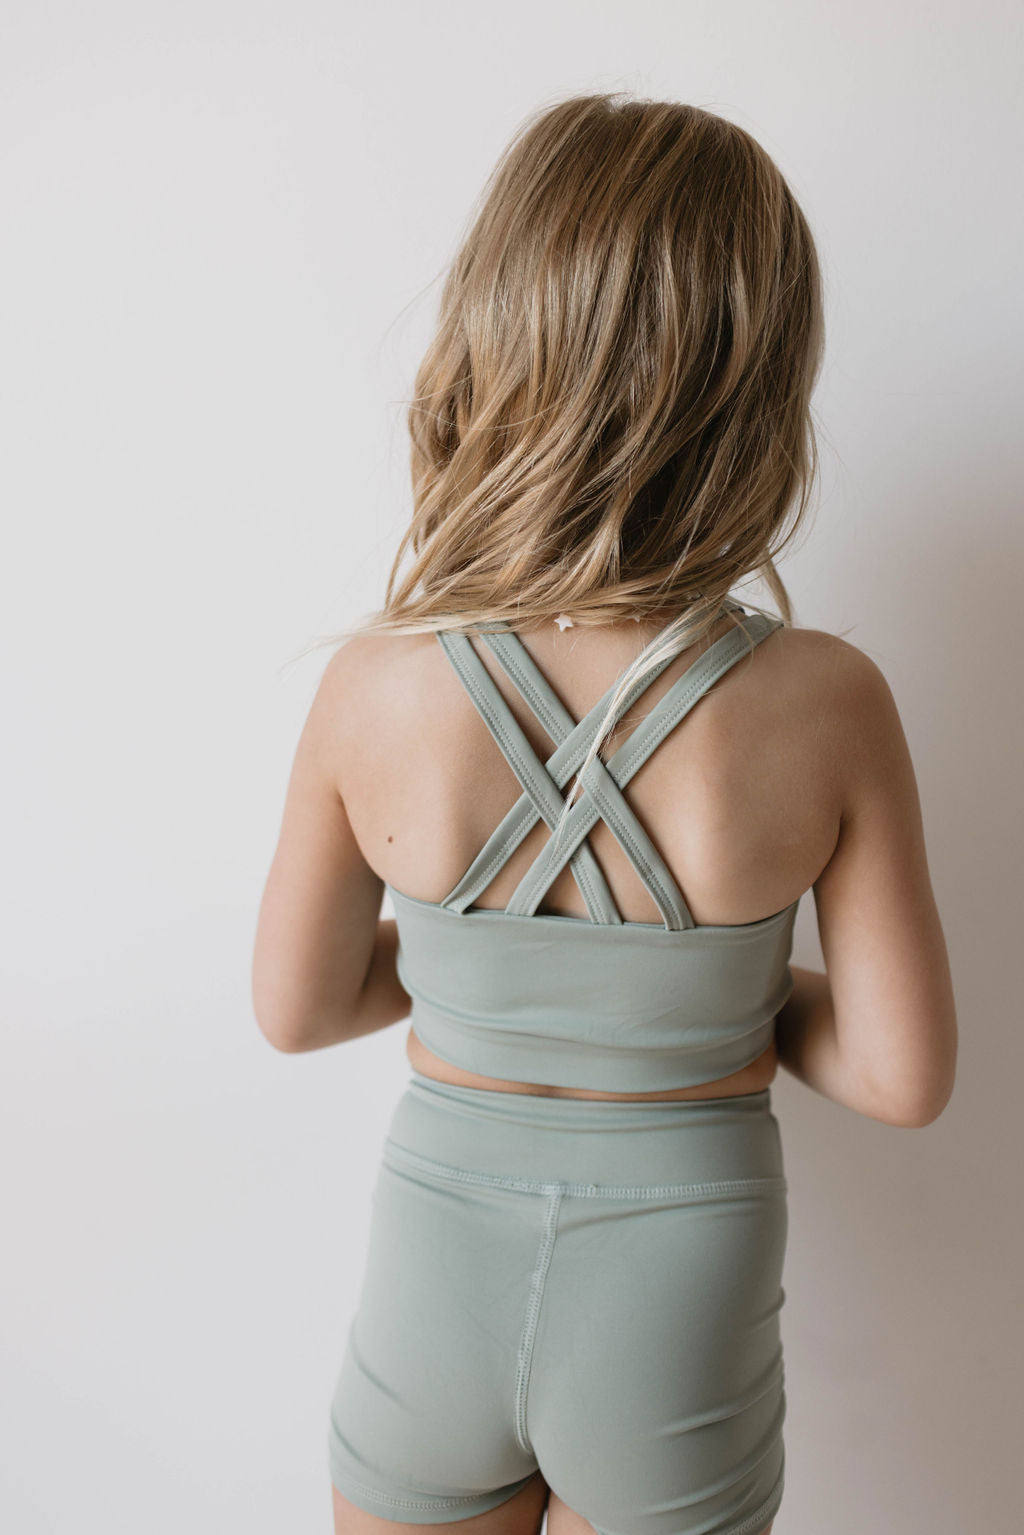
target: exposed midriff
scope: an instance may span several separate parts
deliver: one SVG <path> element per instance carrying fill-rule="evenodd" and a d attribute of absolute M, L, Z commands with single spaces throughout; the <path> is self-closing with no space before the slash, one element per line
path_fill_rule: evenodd
<path fill-rule="evenodd" d="M 643 1093 L 621 1093 L 510 1081 L 470 1072 L 442 1059 L 427 1047 L 410 1026 L 406 1043 L 406 1053 L 412 1068 L 420 1074 L 448 1084 L 493 1091 L 512 1092 L 568 1098 L 634 1101 L 688 1100 L 750 1094 L 766 1088 L 775 1077 L 778 1063 L 774 1040 L 764 1052 L 748 1065 L 726 1077 L 694 1086 Z"/>

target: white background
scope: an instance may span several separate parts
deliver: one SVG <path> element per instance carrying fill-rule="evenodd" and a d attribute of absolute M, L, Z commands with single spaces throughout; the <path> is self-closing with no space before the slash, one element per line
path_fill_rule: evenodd
<path fill-rule="evenodd" d="M 1007 1535 L 1019 1528 L 1022 1392 L 1021 693 L 1021 10 L 1011 3 L 593 3 L 331 5 L 307 0 L 65 4 L 7 0 L 0 18 L 0 452 L 3 751 L 0 1511 L 16 1535 L 328 1532 L 327 1409 L 358 1287 L 378 1147 L 406 1078 L 405 1024 L 330 1052 L 284 1058 L 267 1046 L 250 1012 L 249 971 L 255 919 L 297 736 L 328 653 L 304 647 L 375 608 L 410 505 L 402 402 L 430 332 L 441 277 L 481 184 L 514 128 L 545 99 L 608 88 L 692 101 L 741 123 L 776 157 L 812 223 L 825 272 L 829 355 L 815 400 L 823 457 L 821 507 L 783 569 L 801 623 L 843 633 L 882 665 L 899 703 L 919 775 L 934 882 L 953 961 L 961 1028 L 959 1084 L 945 1115 L 924 1131 L 890 1128 L 824 1101 L 782 1073 L 773 1087 L 791 1186 L 786 1288 L 787 1489 L 776 1535 Z M 810 897 L 801 905 L 796 961 L 818 965 Z"/>

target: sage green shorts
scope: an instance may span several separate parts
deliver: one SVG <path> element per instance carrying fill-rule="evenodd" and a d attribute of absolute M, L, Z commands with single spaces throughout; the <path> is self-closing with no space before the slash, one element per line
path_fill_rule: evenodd
<path fill-rule="evenodd" d="M 604 1535 L 761 1535 L 780 1505 L 783 1490 L 785 1391 L 780 1321 L 787 1228 L 787 1185 L 770 1088 L 745 1096 L 661 1103 L 571 1099 L 447 1086 L 414 1072 L 392 1116 L 375 1185 L 365 1274 L 330 1409 L 329 1465 L 332 1482 L 351 1503 L 385 1518 L 426 1525 L 471 1517 L 500 1505 L 540 1469 L 553 1491 Z"/>

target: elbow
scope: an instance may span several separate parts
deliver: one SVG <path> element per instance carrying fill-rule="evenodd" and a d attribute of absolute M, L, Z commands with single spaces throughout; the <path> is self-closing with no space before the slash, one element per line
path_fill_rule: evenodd
<path fill-rule="evenodd" d="M 938 1104 L 929 1102 L 912 1105 L 895 1115 L 886 1114 L 884 1122 L 899 1128 L 923 1128 L 935 1122 L 940 1116 L 946 1106 L 945 1102 Z"/>
<path fill-rule="evenodd" d="M 300 1042 L 292 1036 L 268 1032 L 267 1030 L 261 1030 L 264 1037 L 276 1052 L 288 1055 L 307 1053 L 312 1046 Z"/>
<path fill-rule="evenodd" d="M 955 1024 L 937 1041 L 934 1030 L 927 1051 L 903 1052 L 902 1060 L 890 1053 L 883 1066 L 876 1058 L 866 1063 L 862 1060 L 857 1073 L 860 1099 L 870 1105 L 868 1113 L 883 1123 L 901 1128 L 924 1128 L 936 1122 L 945 1111 L 953 1095 L 957 1066 L 958 1042 Z"/>
<path fill-rule="evenodd" d="M 313 1013 L 290 1010 L 270 1010 L 254 1006 L 254 1015 L 260 1031 L 271 1046 L 281 1054 L 303 1054 L 346 1042 L 359 1036 L 363 1031 L 361 1016 L 355 1008 L 336 1005 Z"/>
<path fill-rule="evenodd" d="M 294 1027 L 294 1019 L 287 1016 L 287 1010 L 281 1008 L 278 998 L 276 1006 L 267 989 L 261 986 L 254 975 L 250 997 L 252 1013 L 261 1035 L 274 1050 L 286 1054 L 297 1053 L 298 1034 Z"/>
<path fill-rule="evenodd" d="M 332 1013 L 318 1006 L 314 1009 L 308 996 L 303 995 L 296 987 L 283 985 L 274 977 L 259 973 L 254 966 L 250 992 L 250 1003 L 257 1026 L 264 1039 L 278 1053 L 291 1055 L 306 1053 L 333 1042 L 338 1038 L 338 1008 Z"/>
<path fill-rule="evenodd" d="M 884 1111 L 877 1116 L 885 1123 L 901 1128 L 925 1128 L 938 1120 L 950 1102 L 953 1093 L 954 1081 L 952 1075 L 947 1081 L 925 1092 L 918 1091 L 909 1093 L 895 1101 L 890 1100 L 885 1104 Z"/>
<path fill-rule="evenodd" d="M 282 1054 L 292 1055 L 308 1053 L 338 1041 L 339 1035 L 336 1029 L 329 1034 L 322 1019 L 315 1019 L 290 1011 L 270 1008 L 253 1003 L 253 1013 L 261 1034 L 274 1050 Z"/>
<path fill-rule="evenodd" d="M 274 1050 L 283 1054 L 296 1054 L 303 1053 L 310 1048 L 301 1031 L 281 1021 L 256 1013 L 256 1022 L 263 1037 Z"/>

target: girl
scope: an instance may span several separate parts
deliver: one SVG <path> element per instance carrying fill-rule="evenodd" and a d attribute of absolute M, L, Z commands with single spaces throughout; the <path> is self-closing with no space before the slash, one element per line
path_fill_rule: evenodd
<path fill-rule="evenodd" d="M 783 1495 L 785 1391 L 780 1324 L 788 1190 L 770 1087 L 779 1065 L 834 1102 L 890 1125 L 929 1125 L 953 1092 L 957 1025 L 944 940 L 929 880 L 915 779 L 893 698 L 877 666 L 844 640 L 796 626 L 774 560 L 803 517 L 818 466 L 809 404 L 823 350 L 821 277 L 810 230 L 778 167 L 743 129 L 693 106 L 598 93 L 564 100 L 529 120 L 500 159 L 444 285 L 438 331 L 420 367 L 409 417 L 414 509 L 380 612 L 349 635 L 327 665 L 299 745 L 256 935 L 252 996 L 260 1029 L 282 1051 L 322 1049 L 407 1019 L 411 1077 L 394 1111 L 378 1169 L 366 1271 L 328 1417 L 336 1532 L 372 1535 L 425 1525 L 475 1535 L 537 1535 L 546 1509 L 551 1535 L 768 1535 Z M 796 905 L 812 889 L 828 974 L 789 966 Z M 760 576 L 782 616 L 739 605 L 732 589 Z M 397 915 L 380 920 L 385 888 Z"/>

